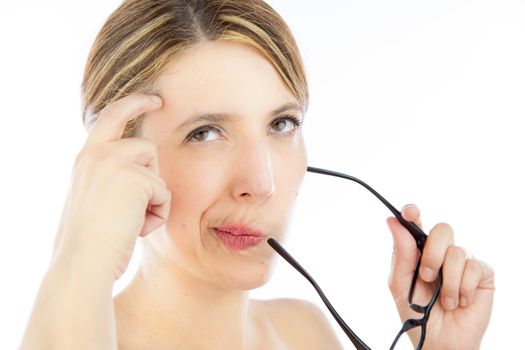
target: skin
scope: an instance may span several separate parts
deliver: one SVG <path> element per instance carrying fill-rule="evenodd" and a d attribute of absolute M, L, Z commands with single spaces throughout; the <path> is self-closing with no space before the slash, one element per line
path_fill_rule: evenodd
<path fill-rule="evenodd" d="M 430 231 L 423 253 L 417 289 L 426 301 L 433 290 L 433 283 L 436 279 L 439 269 L 443 267 L 443 284 L 440 297 L 432 310 L 427 329 L 425 349 L 479 349 L 483 335 L 488 325 L 492 309 L 495 286 L 493 269 L 484 262 L 476 259 L 465 249 L 454 245 L 454 233 L 452 227 L 445 223 L 438 223 Z M 410 310 L 407 302 L 410 283 L 419 254 L 414 240 L 405 228 L 393 217 L 388 217 L 387 223 L 393 235 L 394 250 L 389 286 L 402 321 L 419 315 Z M 402 214 L 405 219 L 414 222 L 422 228 L 420 212 L 416 205 L 410 204 L 403 207 Z M 418 340 L 412 338 L 414 345 Z"/>
<path fill-rule="evenodd" d="M 270 326 L 275 303 L 319 315 L 310 305 L 293 301 L 261 302 L 249 299 L 248 291 L 263 285 L 270 277 L 276 256 L 266 243 L 238 252 L 233 252 L 224 247 L 210 229 L 232 221 L 247 224 L 278 240 L 283 238 L 291 218 L 295 200 L 307 167 L 307 156 L 301 129 L 285 118 L 280 125 L 276 119 L 290 115 L 302 120 L 302 108 L 270 64 L 255 50 L 242 44 L 216 41 L 199 44 L 171 62 L 159 79 L 155 88 L 163 100 L 163 108 L 148 114 L 143 123 L 141 136 L 156 144 L 161 176 L 172 194 L 171 207 L 167 223 L 145 238 L 143 259 L 138 273 L 128 288 L 115 298 L 115 302 L 119 339 L 126 339 L 121 348 L 140 348 L 141 339 L 147 339 L 149 345 L 159 349 L 180 346 L 202 349 L 278 348 L 299 341 L 275 335 L 276 329 Z M 226 113 L 231 115 L 226 121 L 202 122 L 183 127 L 179 126 L 193 115 L 206 113 Z M 205 131 L 192 136 L 194 130 L 209 124 L 217 125 L 221 131 Z M 275 115 L 271 112 L 287 104 L 295 106 Z"/>
<path fill-rule="evenodd" d="M 306 171 L 307 159 L 302 132 L 285 115 L 304 118 L 296 107 L 272 116 L 272 112 L 286 103 L 297 103 L 269 62 L 247 45 L 225 42 L 203 42 L 172 61 L 158 81 L 156 88 L 159 98 L 134 93 L 107 106 L 99 114 L 74 165 L 71 184 L 58 229 L 52 261 L 40 287 L 20 349 L 219 349 L 342 349 L 322 312 L 309 302 L 289 299 L 262 301 L 249 299 L 248 290 L 261 286 L 270 278 L 276 254 L 264 243 L 240 252 L 231 252 L 217 240 L 210 228 L 233 222 L 248 224 L 278 240 L 283 239 L 292 216 L 296 196 Z M 477 349 L 489 321 L 494 291 L 494 276 L 491 268 L 454 244 L 452 228 L 445 223 L 431 228 L 422 259 L 422 271 L 429 269 L 435 273 L 422 272 L 419 283 L 423 294 L 429 294 L 437 271 L 443 266 L 443 293 L 431 313 L 425 349 Z M 394 217 L 386 220 L 393 236 L 394 250 L 389 285 L 402 321 L 413 316 L 407 305 L 408 288 L 418 256 L 414 240 Z M 144 251 L 140 268 L 127 288 L 112 299 L 112 285 L 126 270 L 138 235 L 144 239 Z M 179 127 L 195 113 L 228 113 L 236 116 L 226 120 Z M 141 134 L 137 138 L 120 139 L 126 122 L 146 113 Z M 417 206 L 409 205 L 402 210 L 403 217 L 422 226 Z M 221 131 L 196 133 L 204 124 L 215 124 Z"/>
<path fill-rule="evenodd" d="M 151 343 L 152 339 L 159 340 L 158 347 L 181 344 L 195 348 L 279 348 L 278 343 L 293 348 L 336 348 L 340 346 L 317 307 L 290 300 L 262 302 L 249 299 L 247 291 L 262 285 L 269 279 L 275 255 L 266 244 L 238 253 L 228 252 L 207 229 L 223 222 L 236 221 L 248 223 L 279 240 L 284 236 L 294 202 L 305 172 L 307 160 L 302 133 L 285 136 L 270 133 L 272 120 L 271 111 L 288 102 L 297 103 L 268 62 L 252 49 L 244 45 L 221 42 L 209 42 L 198 46 L 174 62 L 160 79 L 157 89 L 164 102 L 163 109 L 150 114 L 143 126 L 143 135 L 157 145 L 161 174 L 173 196 L 169 219 L 165 226 L 147 237 L 141 269 L 128 289 L 116 298 L 117 316 L 123 333 L 140 334 Z M 426 343 L 428 347 L 441 349 L 454 348 L 461 343 L 463 349 L 478 348 L 489 319 L 494 288 L 492 270 L 483 263 L 467 256 L 464 250 L 453 245 L 453 231 L 447 224 L 438 224 L 431 230 L 423 258 L 423 272 L 427 266 L 434 272 L 444 265 L 444 285 L 441 298 L 433 311 Z M 407 304 L 408 288 L 417 257 L 414 240 L 393 217 L 388 222 L 396 247 L 392 267 L 390 287 L 402 319 L 412 316 Z M 199 143 L 185 144 L 182 140 L 200 124 L 169 134 L 191 114 L 219 112 L 236 114 L 240 118 L 218 123 L 225 133 L 211 131 Z M 305 318 L 272 317 L 272 308 L 311 315 Z M 419 211 L 416 206 L 406 206 L 403 211 L 405 218 L 420 224 Z M 288 328 L 274 336 L 280 322 Z M 435 277 L 422 274 L 422 280 L 432 282 Z M 288 110 L 298 118 L 304 118 L 298 110 Z M 305 337 L 305 334 L 315 334 L 318 341 Z M 129 320 L 141 319 L 140 325 Z M 203 328 L 195 328 L 196 324 L 207 325 Z"/>

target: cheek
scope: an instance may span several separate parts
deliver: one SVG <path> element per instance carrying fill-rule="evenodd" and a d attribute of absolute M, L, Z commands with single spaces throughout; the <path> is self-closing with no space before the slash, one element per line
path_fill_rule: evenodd
<path fill-rule="evenodd" d="M 283 188 L 293 190 L 295 197 L 301 185 L 305 175 L 307 167 L 307 153 L 303 138 L 299 137 L 293 147 L 287 150 L 282 150 L 276 153 L 274 168 L 276 175 L 278 174 L 282 181 Z"/>
<path fill-rule="evenodd" d="M 171 208 L 171 214 L 177 216 L 179 222 L 191 217 L 192 222 L 197 216 L 198 218 L 225 194 L 227 184 L 231 182 L 232 170 L 231 164 L 237 164 L 238 160 L 231 158 L 231 152 L 200 152 L 195 150 L 191 152 L 176 152 L 159 149 L 159 162 L 161 177 L 166 181 L 168 188 L 172 193 Z M 277 194 L 277 200 L 295 199 L 306 172 L 307 160 L 306 150 L 303 138 L 299 136 L 292 145 L 274 147 L 271 151 L 273 173 L 275 184 L 280 193 Z"/>
<path fill-rule="evenodd" d="M 194 218 L 201 215 L 218 197 L 223 187 L 222 179 L 217 174 L 223 174 L 225 170 L 218 168 L 221 162 L 212 163 L 214 162 L 196 160 L 195 157 L 191 157 L 179 154 L 159 159 L 161 166 L 161 175 L 166 182 L 168 187 L 172 194 L 171 207 L 171 213 L 178 216 L 179 220 L 186 220 L 186 218 Z"/>

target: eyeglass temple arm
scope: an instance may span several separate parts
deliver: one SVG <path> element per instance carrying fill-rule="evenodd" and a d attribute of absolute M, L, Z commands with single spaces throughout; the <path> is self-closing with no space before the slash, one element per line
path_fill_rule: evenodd
<path fill-rule="evenodd" d="M 389 202 L 369 185 L 363 181 L 353 176 L 342 173 L 324 169 L 308 166 L 307 171 L 311 172 L 316 173 L 338 177 L 350 180 L 355 182 L 363 186 L 368 190 L 386 206 L 403 226 L 408 230 L 415 240 L 419 250 L 422 251 L 426 241 L 427 236 L 417 225 L 412 222 L 408 221 L 404 219 L 399 211 Z"/>
<path fill-rule="evenodd" d="M 370 186 L 363 181 L 355 177 L 345 174 L 329 170 L 308 166 L 307 171 L 320 174 L 329 175 L 346 179 L 353 181 L 361 185 L 367 189 L 387 207 L 404 227 L 408 230 L 415 240 L 419 251 L 422 252 L 427 238 L 427 235 L 415 224 L 404 219 L 399 211 L 390 203 Z M 424 314 L 425 323 L 436 301 L 442 285 L 442 267 L 439 272 L 438 280 L 438 284 L 431 301 L 425 308 L 412 302 L 416 279 L 417 279 L 417 273 L 414 274 L 410 288 L 409 295 L 409 303 L 411 308 L 416 311 Z M 420 259 L 415 270 L 419 270 Z M 423 335 L 420 344 L 424 341 L 424 333 Z"/>
<path fill-rule="evenodd" d="M 333 307 L 317 283 L 295 259 L 276 241 L 272 238 L 268 238 L 267 242 L 273 249 L 291 265 L 309 281 L 315 289 L 330 312 L 336 321 L 343 330 L 354 345 L 357 350 L 371 350 L 350 328 L 340 316 L 337 312 Z"/>

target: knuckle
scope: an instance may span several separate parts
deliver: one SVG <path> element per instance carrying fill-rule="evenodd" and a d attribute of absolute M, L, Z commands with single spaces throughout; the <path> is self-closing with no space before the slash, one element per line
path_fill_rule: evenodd
<path fill-rule="evenodd" d="M 164 201 L 165 217 L 167 218 L 169 215 L 171 208 L 171 195 L 169 194 L 168 193 Z"/>
<path fill-rule="evenodd" d="M 472 287 L 464 284 L 463 283 L 460 287 L 459 292 L 461 295 L 467 295 L 471 293 L 472 289 Z"/>
<path fill-rule="evenodd" d="M 459 285 L 454 281 L 445 278 L 443 281 L 443 293 L 447 295 L 453 295 L 457 294 L 458 289 Z"/>
<path fill-rule="evenodd" d="M 465 260 L 467 255 L 465 250 L 462 248 L 457 246 L 451 245 L 453 246 L 449 246 L 447 250 L 447 256 L 449 256 L 453 258 L 455 260 Z"/>
<path fill-rule="evenodd" d="M 170 191 L 168 190 L 166 190 L 165 193 L 166 202 L 169 204 L 171 203 L 172 196 Z"/>
<path fill-rule="evenodd" d="M 138 184 L 135 180 L 134 185 L 135 190 L 134 191 L 135 195 L 137 195 L 141 202 L 146 203 L 149 201 L 152 196 L 151 186 L 140 185 L 140 181 Z"/>
<path fill-rule="evenodd" d="M 482 267 L 480 263 L 477 260 L 473 259 L 468 259 L 466 263 L 465 269 L 466 269 L 468 273 L 481 274 L 482 272 Z"/>
<path fill-rule="evenodd" d="M 166 196 L 171 196 L 171 191 L 167 188 L 166 183 L 162 177 L 158 176 L 157 177 L 157 178 L 159 182 L 159 190 L 163 192 L 161 193 Z"/>
<path fill-rule="evenodd" d="M 493 267 L 485 263 L 482 261 L 479 262 L 480 266 L 480 271 L 486 271 L 487 275 L 494 277 L 495 273 Z"/>
<path fill-rule="evenodd" d="M 134 138 L 129 141 L 130 142 L 136 142 L 138 146 L 142 151 L 143 152 L 155 158 L 157 157 L 157 146 L 155 143 L 148 139 L 144 138 Z"/>
<path fill-rule="evenodd" d="M 400 288 L 399 289 L 400 284 L 398 280 L 398 277 L 395 272 L 391 272 L 388 277 L 387 281 L 387 285 L 390 291 L 394 294 L 398 292 Z"/>
<path fill-rule="evenodd" d="M 454 293 L 452 288 L 449 286 L 447 286 L 443 285 L 443 290 L 442 288 L 443 296 L 444 297 L 455 298 L 457 296 L 456 293 Z"/>
<path fill-rule="evenodd" d="M 453 232 L 453 230 L 450 224 L 443 222 L 441 222 L 435 225 L 435 231 L 440 233 L 441 234 L 452 236 Z"/>
<path fill-rule="evenodd" d="M 431 251 L 426 251 L 423 255 L 422 260 L 422 264 L 433 268 L 436 269 L 440 266 L 441 259 L 440 258 L 435 252 Z"/>
<path fill-rule="evenodd" d="M 392 277 L 391 274 L 388 278 L 387 283 L 388 287 L 391 292 L 393 292 L 395 287 L 394 286 L 394 282 Z"/>
<path fill-rule="evenodd" d="M 157 153 L 157 145 L 151 141 L 147 139 L 143 139 L 144 145 L 145 147 L 148 152 L 156 157 Z"/>

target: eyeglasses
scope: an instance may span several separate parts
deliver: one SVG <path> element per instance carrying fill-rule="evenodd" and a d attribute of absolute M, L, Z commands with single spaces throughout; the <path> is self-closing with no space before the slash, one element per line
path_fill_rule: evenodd
<path fill-rule="evenodd" d="M 434 292 L 428 303 L 424 305 L 413 303 L 413 298 L 422 255 L 427 236 L 417 225 L 404 219 L 399 211 L 383 197 L 370 186 L 358 178 L 345 174 L 333 171 L 308 166 L 307 171 L 315 173 L 339 177 L 353 181 L 363 186 L 384 204 L 404 227 L 408 230 L 415 240 L 420 254 L 411 282 L 408 298 L 409 307 L 416 312 L 424 315 L 419 319 L 410 318 L 405 321 L 389 349 L 393 350 L 403 334 L 420 326 L 419 340 L 416 350 L 422 349 L 425 340 L 427 323 L 432 309 L 436 301 L 442 285 L 442 270 L 440 269 Z M 319 286 L 315 281 L 304 269 L 279 243 L 270 237 L 267 241 L 270 246 L 289 263 L 311 283 L 332 315 L 354 345 L 357 350 L 371 350 L 368 346 L 356 335 L 339 315 L 333 307 Z"/>

